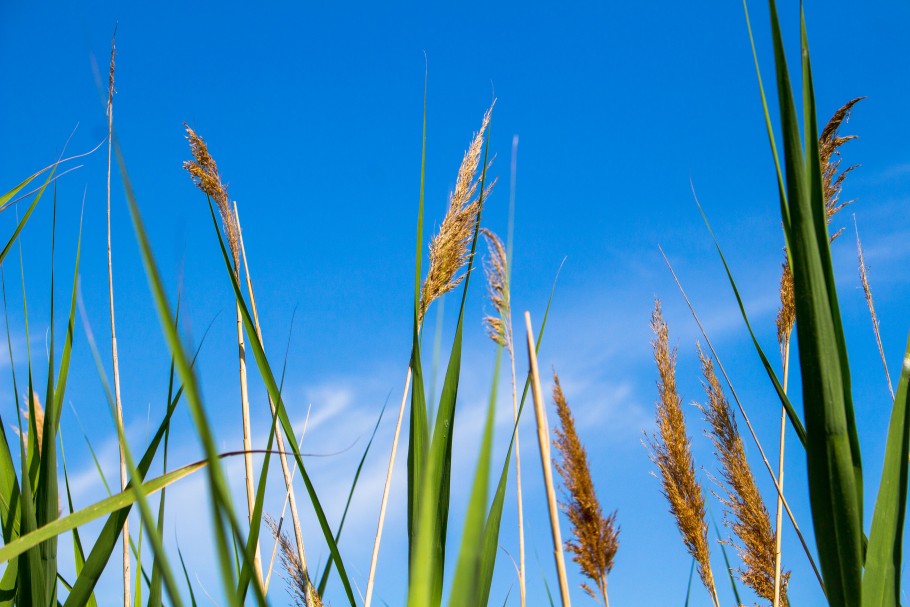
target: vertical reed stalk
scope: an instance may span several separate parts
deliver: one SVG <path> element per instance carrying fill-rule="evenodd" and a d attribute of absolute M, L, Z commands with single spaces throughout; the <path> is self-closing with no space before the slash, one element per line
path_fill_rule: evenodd
<path fill-rule="evenodd" d="M 552 459 L 550 453 L 549 431 L 542 391 L 531 322 L 530 313 L 525 311 L 525 319 L 532 392 L 535 409 L 538 439 L 548 505 L 552 538 L 554 546 L 554 555 L 559 583 L 561 599 L 563 607 L 567 607 L 571 605 L 569 594 L 561 533 L 559 525 L 558 508 L 552 474 Z"/>
<path fill-rule="evenodd" d="M 775 561 L 774 584 L 774 596 L 773 607 L 779 607 L 781 598 L 782 564 L 782 546 L 783 504 L 785 438 L 787 422 L 786 408 L 782 406 L 780 428 L 779 443 L 778 484 L 780 491 L 777 496 L 775 526 Z M 782 387 L 785 393 L 788 389 L 790 342 L 789 336 L 782 348 L 783 362 L 783 376 Z"/>
<path fill-rule="evenodd" d="M 297 551 L 297 559 L 302 568 L 304 577 L 309 581 L 300 521 L 293 488 L 293 477 L 292 472 L 288 464 L 284 436 L 275 412 L 275 404 L 270 395 L 268 401 L 272 415 L 275 420 L 275 434 L 278 452 L 287 493 L 287 499 L 290 507 Z M 254 321 L 257 337 L 260 343 L 264 347 L 261 328 L 258 315 L 258 310 L 255 299 L 249 266 L 247 260 L 240 221 L 236 203 L 234 203 L 233 209 L 237 227 L 239 245 L 243 266 L 245 270 L 247 288 L 250 298 L 251 309 Z"/>
<path fill-rule="evenodd" d="M 123 413 L 122 408 L 118 350 L 116 334 L 112 264 L 111 211 L 111 170 L 113 123 L 113 103 L 116 47 L 115 43 L 116 27 L 112 37 L 109 73 L 109 81 L 107 111 L 109 131 L 108 135 L 107 202 L 107 250 L 112 360 L 115 403 L 115 410 L 118 424 L 123 425 Z M 124 519 L 122 539 L 123 577 L 124 592 L 123 597 L 124 607 L 131 607 L 131 560 L 129 536 L 129 521 L 128 517 Z M 125 489 L 128 481 L 123 445 L 119 445 L 119 452 L 121 491 Z"/>

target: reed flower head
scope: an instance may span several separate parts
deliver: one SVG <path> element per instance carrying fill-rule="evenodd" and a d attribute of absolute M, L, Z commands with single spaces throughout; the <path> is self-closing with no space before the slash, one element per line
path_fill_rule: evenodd
<path fill-rule="evenodd" d="M 478 181 L 475 177 L 478 168 L 486 130 L 490 121 L 492 106 L 485 115 L 480 128 L 464 157 L 457 176 L 455 189 L 450 198 L 447 211 L 438 233 L 431 241 L 429 270 L 423 284 L 418 319 L 420 323 L 429 306 L 435 299 L 457 287 L 465 277 L 458 273 L 467 264 L 471 254 L 469 248 L 473 239 L 478 218 L 483 204 L 492 188 L 492 184 L 476 197 Z"/>
<path fill-rule="evenodd" d="M 282 562 L 287 576 L 288 591 L 297 607 L 323 607 L 323 603 L 309 577 L 307 573 L 302 566 L 298 556 L 288 537 L 280 528 L 278 524 L 271 516 L 267 514 L 265 520 L 278 544 Z"/>
<path fill-rule="evenodd" d="M 504 245 L 499 237 L 491 231 L 482 227 L 480 231 L 489 248 L 489 255 L 484 264 L 484 268 L 487 281 L 488 296 L 496 311 L 497 315 L 486 315 L 483 321 L 487 329 L 488 334 L 493 341 L 505 348 L 511 349 L 511 329 L 509 321 L 510 313 L 509 291 L 507 269 L 507 257 Z"/>
<path fill-rule="evenodd" d="M 721 475 L 726 496 L 719 498 L 725 507 L 724 522 L 740 540 L 741 545 L 735 546 L 746 568 L 738 570 L 739 577 L 759 596 L 773 602 L 774 596 L 776 537 L 766 508 L 756 485 L 754 476 L 748 463 L 733 412 L 717 378 L 712 360 L 699 349 L 708 405 L 701 408 L 710 427 L 710 434 L 721 468 Z M 789 603 L 786 594 L 789 572 L 781 572 L 781 605 L 787 607 Z"/>
<path fill-rule="evenodd" d="M 35 435 L 38 452 L 42 454 L 45 413 L 38 396 L 36 392 L 32 392 L 32 401 L 35 413 L 35 419 L 34 419 L 36 431 Z M 25 419 L 30 420 L 29 409 L 25 407 L 24 414 Z M 28 429 L 26 429 L 25 439 L 25 443 L 28 444 Z M 28 427 L 32 426 L 29 422 Z"/>
<path fill-rule="evenodd" d="M 184 162 L 183 167 L 190 175 L 197 187 L 213 200 L 218 208 L 228 244 L 234 259 L 235 270 L 239 268 L 239 229 L 228 198 L 227 187 L 223 183 L 215 161 L 211 155 L 204 140 L 184 122 L 190 147 L 194 160 Z"/>
<path fill-rule="evenodd" d="M 560 423 L 556 430 L 556 436 L 553 443 L 560 456 L 553 461 L 563 480 L 567 495 L 561 506 L 570 521 L 574 538 L 565 542 L 566 550 L 573 554 L 573 559 L 580 567 L 583 574 L 597 586 L 599 597 L 587 583 L 581 586 L 592 598 L 601 599 L 607 604 L 607 576 L 612 568 L 614 557 L 617 551 L 619 529 L 616 524 L 616 511 L 604 518 L 593 484 L 585 450 L 577 434 L 574 419 L 561 388 L 558 376 L 554 371 L 553 398 L 555 402 Z"/>
<path fill-rule="evenodd" d="M 695 469 L 675 377 L 676 352 L 670 348 L 668 327 L 662 317 L 661 304 L 657 300 L 651 319 L 651 328 L 655 335 L 652 345 L 659 373 L 657 409 L 657 420 L 658 432 L 648 440 L 652 460 L 659 469 L 662 491 L 667 499 L 686 547 L 695 560 L 700 578 L 712 596 L 717 596 L 710 563 L 708 528 L 705 518 L 705 502 L 702 489 L 695 477 Z"/>

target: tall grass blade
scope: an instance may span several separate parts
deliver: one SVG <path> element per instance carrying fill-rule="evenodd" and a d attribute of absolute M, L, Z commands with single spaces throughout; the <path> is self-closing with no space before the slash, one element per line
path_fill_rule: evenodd
<path fill-rule="evenodd" d="M 865 561 L 865 574 L 863 578 L 862 597 L 862 607 L 888 607 L 900 605 L 902 561 L 902 548 L 907 504 L 908 460 L 910 456 L 910 392 L 907 387 L 910 382 L 910 340 L 908 340 L 890 422 L 885 450 L 885 458 L 882 475 L 874 510 L 871 531 Z"/>

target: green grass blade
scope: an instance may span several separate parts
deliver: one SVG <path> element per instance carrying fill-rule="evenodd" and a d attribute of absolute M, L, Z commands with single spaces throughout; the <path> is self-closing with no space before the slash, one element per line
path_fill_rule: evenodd
<path fill-rule="evenodd" d="M 385 411 L 388 403 L 388 396 L 381 410 L 378 418 L 355 473 L 338 528 L 335 534 L 335 540 L 336 544 L 339 542 L 342 531 L 362 469 L 367 457 Z M 333 564 L 331 558 L 326 564 L 317 587 L 317 592 L 320 596 L 324 595 L 326 587 Z"/>
<path fill-rule="evenodd" d="M 178 555 L 184 575 L 190 597 L 191 606 L 196 607 L 197 605 L 191 580 L 188 573 L 183 555 L 178 543 L 177 546 Z"/>
<path fill-rule="evenodd" d="M 685 597 L 684 607 L 689 607 L 690 600 L 693 583 L 695 567 L 695 560 L 693 557 L 687 585 L 686 599 Z"/>
<path fill-rule="evenodd" d="M 907 387 L 910 382 L 910 339 L 907 347 L 893 407 L 885 450 L 885 460 L 874 511 L 868 547 L 866 555 L 862 603 L 863 607 L 890 607 L 900 605 L 900 594 L 902 563 L 902 543 L 904 532 L 907 500 L 908 462 L 910 455 L 910 392 Z"/>
<path fill-rule="evenodd" d="M 75 572 L 77 577 L 81 574 L 85 563 L 85 555 L 78 527 L 72 530 L 74 554 L 75 566 Z M 63 468 L 68 510 L 70 515 L 75 511 L 68 477 L 68 473 L 64 450 L 62 432 L 60 434 L 60 447 L 61 461 Z M 97 602 L 94 595 L 91 593 L 85 607 L 97 607 Z M 72 587 L 70 584 L 67 589 L 72 592 Z"/>
<path fill-rule="evenodd" d="M 462 539 L 449 604 L 454 607 L 470 607 L 481 604 L 477 599 L 484 593 L 480 586 L 481 578 L 480 573 L 484 548 L 484 530 L 487 517 L 487 501 L 493 443 L 493 434 L 497 395 L 503 348 L 497 345 L 494 366 L 493 379 L 485 424 L 474 479 L 463 526 Z"/>
<path fill-rule="evenodd" d="M 735 599 L 737 605 L 742 605 L 744 604 L 741 599 L 738 590 L 734 573 L 729 560 L 726 548 L 727 547 L 721 536 L 720 531 L 714 518 L 712 512 L 712 521 L 725 564 L 725 568 L 728 574 Z M 691 572 L 690 574 L 690 588 L 691 586 Z M 687 604 L 688 602 L 688 593 L 687 595 Z"/>
<path fill-rule="evenodd" d="M 862 516 L 862 473 L 850 392 L 849 368 L 846 363 L 846 351 L 834 284 L 821 183 L 812 81 L 803 19 L 801 19 L 806 150 L 804 155 L 776 9 L 775 0 L 769 0 L 782 127 L 790 225 L 785 234 L 793 270 L 797 320 L 797 331 L 806 425 L 806 444 L 809 490 L 816 539 L 828 600 L 835 607 L 860 604 L 862 592 L 863 549 Z"/>

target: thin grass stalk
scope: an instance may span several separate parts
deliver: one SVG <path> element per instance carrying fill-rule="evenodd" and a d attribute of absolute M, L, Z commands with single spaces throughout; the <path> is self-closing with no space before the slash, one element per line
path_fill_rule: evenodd
<path fill-rule="evenodd" d="M 108 122 L 108 155 L 106 199 L 107 203 L 107 252 L 109 287 L 109 299 L 113 376 L 116 422 L 122 425 L 123 421 L 117 340 L 116 333 L 112 263 L 111 196 L 111 175 L 113 132 L 113 103 L 116 48 L 115 44 L 116 28 L 111 43 L 111 48 L 107 110 Z M 124 591 L 123 596 L 124 607 L 131 607 L 131 557 L 129 545 L 129 517 L 124 520 L 123 529 L 122 566 Z M 121 490 L 124 490 L 128 482 L 127 468 L 122 445 L 119 445 L 119 453 Z"/>
<path fill-rule="evenodd" d="M 824 582 L 806 541 L 794 516 L 776 476 L 773 471 L 762 446 L 736 391 L 709 337 L 683 287 L 662 248 L 658 247 L 670 272 L 694 319 L 712 355 L 717 362 L 718 366 L 743 418 L 758 449 L 760 455 L 791 522 L 820 585 L 824 593 Z"/>
<path fill-rule="evenodd" d="M 525 311 L 525 318 L 529 364 L 530 370 L 532 393 L 534 403 L 539 447 L 549 512 L 551 533 L 554 546 L 553 550 L 560 590 L 560 594 L 563 607 L 571 606 L 558 513 L 558 509 L 552 472 L 552 459 L 550 453 L 549 431 L 542 391 L 531 322 L 530 312 Z"/>
<path fill-rule="evenodd" d="M 856 236 L 858 259 L 859 271 L 861 283 L 871 318 L 876 342 L 883 367 L 892 401 L 894 401 L 895 395 L 882 343 L 878 318 L 874 306 L 871 289 L 869 284 L 867 268 L 864 259 L 863 250 L 858 231 L 855 215 L 853 217 Z"/>
<path fill-rule="evenodd" d="M 778 483 L 781 490 L 777 497 L 776 504 L 775 533 L 775 562 L 773 607 L 779 607 L 781 597 L 782 563 L 782 528 L 783 506 L 784 470 L 785 456 L 785 440 L 787 420 L 786 408 L 782 406 L 779 442 Z M 782 347 L 782 361 L 783 371 L 782 386 L 785 394 L 788 388 L 790 350 L 790 337 L 788 336 Z"/>
<path fill-rule="evenodd" d="M 287 500 L 290 508 L 297 552 L 298 561 L 302 567 L 304 576 L 309 579 L 301 528 L 293 487 L 293 475 L 288 464 L 283 434 L 280 430 L 279 423 L 276 418 L 276 429 L 275 434 L 281 467 L 287 493 Z M 238 241 L 242 261 L 246 276 L 246 284 L 250 299 L 251 308 L 257 336 L 261 344 L 264 343 L 253 288 L 249 266 L 247 260 L 240 221 L 236 203 L 234 203 L 233 210 L 237 225 Z M 275 405 L 270 395 L 268 400 L 272 416 L 275 417 Z"/>
<path fill-rule="evenodd" d="M 519 537 L 519 584 L 521 607 L 526 607 L 526 565 L 521 466 L 518 420 L 519 413 L 517 393 L 517 381 L 511 309 L 511 304 L 507 308 L 508 316 L 506 321 L 509 338 L 509 346 L 508 351 L 510 360 L 513 413 L 513 418 L 516 424 L 514 452 L 515 456 L 517 521 Z M 509 217 L 507 239 L 507 255 L 506 276 L 510 294 L 514 224 L 517 169 L 518 135 L 513 135 L 510 174 Z"/>
<path fill-rule="evenodd" d="M 266 573 L 264 590 L 267 594 L 269 588 L 270 580 L 276 560 L 277 553 L 279 546 L 275 543 Z M 281 515 L 278 522 L 279 529 L 281 528 L 289 501 L 287 494 L 283 503 Z M 302 443 L 308 423 L 309 417 L 309 409 L 304 424 L 304 428 L 298 443 L 298 451 Z M 291 466 L 291 478 L 293 482 L 297 470 L 296 461 Z"/>

